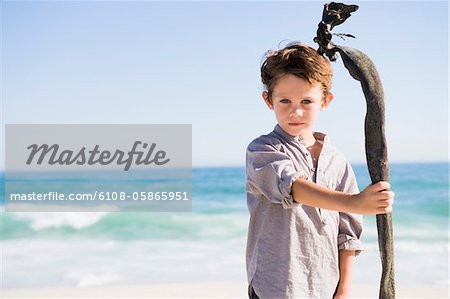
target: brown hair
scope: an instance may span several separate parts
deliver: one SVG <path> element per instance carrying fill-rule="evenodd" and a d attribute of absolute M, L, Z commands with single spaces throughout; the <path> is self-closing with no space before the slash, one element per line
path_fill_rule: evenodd
<path fill-rule="evenodd" d="M 332 80 L 332 68 L 330 62 L 325 58 L 317 53 L 317 51 L 311 47 L 310 47 L 297 42 L 289 44 L 283 49 L 276 51 L 269 51 L 266 53 L 266 57 L 261 67 L 261 76 L 262 82 L 265 86 L 269 95 L 269 99 L 271 102 L 271 96 L 275 85 L 278 79 L 287 74 L 291 74 L 303 79 L 314 85 L 320 82 L 325 96 L 331 90 Z"/>

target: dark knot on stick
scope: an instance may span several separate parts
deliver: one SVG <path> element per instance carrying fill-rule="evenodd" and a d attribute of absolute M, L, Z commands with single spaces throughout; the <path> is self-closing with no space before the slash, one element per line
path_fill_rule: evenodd
<path fill-rule="evenodd" d="M 341 24 L 345 22 L 345 20 L 351 16 L 351 14 L 360 8 L 356 5 L 348 5 L 341 3 L 332 2 L 324 4 L 324 8 L 321 21 L 318 26 L 317 32 L 317 36 L 314 38 L 314 42 L 318 43 L 319 47 L 317 51 L 321 55 L 326 55 L 331 62 L 336 60 L 334 45 L 331 40 L 333 35 L 336 35 L 341 37 L 345 36 L 354 38 L 352 34 L 340 33 L 334 34 L 331 32 L 334 27 Z"/>

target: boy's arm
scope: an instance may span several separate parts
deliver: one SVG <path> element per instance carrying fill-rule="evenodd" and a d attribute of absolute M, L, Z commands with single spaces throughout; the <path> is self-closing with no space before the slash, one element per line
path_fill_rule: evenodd
<path fill-rule="evenodd" d="M 335 294 L 333 299 L 348 299 L 350 295 L 354 261 L 356 256 L 355 251 L 339 250 L 339 269 L 340 277 L 338 286 Z"/>
<path fill-rule="evenodd" d="M 297 178 L 292 185 L 292 195 L 295 202 L 314 207 L 337 211 L 364 214 L 383 214 L 391 212 L 394 193 L 389 190 L 390 186 L 388 182 L 382 181 L 367 187 L 360 193 L 352 195 L 352 194 L 330 190 L 327 188 L 314 183 L 303 178 Z"/>

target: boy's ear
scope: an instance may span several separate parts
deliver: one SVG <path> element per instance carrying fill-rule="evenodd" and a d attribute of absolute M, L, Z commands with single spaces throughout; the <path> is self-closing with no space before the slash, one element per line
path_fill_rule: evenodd
<path fill-rule="evenodd" d="M 269 95 L 267 91 L 263 91 L 262 93 L 262 97 L 264 100 L 269 109 L 273 110 L 273 106 L 269 99 Z"/>
<path fill-rule="evenodd" d="M 330 92 L 328 92 L 326 96 L 325 95 L 321 105 L 321 110 L 324 110 L 332 101 L 334 97 L 334 95 Z"/>

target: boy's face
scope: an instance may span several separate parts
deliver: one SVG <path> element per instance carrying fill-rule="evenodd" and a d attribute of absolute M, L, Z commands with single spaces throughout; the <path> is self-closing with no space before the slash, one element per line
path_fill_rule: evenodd
<path fill-rule="evenodd" d="M 312 85 L 305 80 L 291 74 L 287 74 L 277 80 L 273 90 L 271 99 L 272 103 L 269 100 L 268 94 L 265 90 L 263 93 L 263 98 L 270 109 L 274 110 L 278 123 L 283 130 L 292 136 L 296 136 L 308 139 L 312 138 L 313 127 L 318 116 L 321 110 L 325 109 L 332 100 L 333 96 L 330 92 L 325 98 L 320 84 Z"/>

